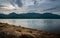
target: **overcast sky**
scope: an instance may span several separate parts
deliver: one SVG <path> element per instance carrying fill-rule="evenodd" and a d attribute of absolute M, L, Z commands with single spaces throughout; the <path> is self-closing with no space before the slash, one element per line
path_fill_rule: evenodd
<path fill-rule="evenodd" d="M 0 0 L 0 13 L 4 13 L 7 14 L 13 12 L 15 12 L 19 14 L 20 13 L 35 12 L 40 13 L 50 12 L 56 14 L 60 14 L 60 0 Z"/>

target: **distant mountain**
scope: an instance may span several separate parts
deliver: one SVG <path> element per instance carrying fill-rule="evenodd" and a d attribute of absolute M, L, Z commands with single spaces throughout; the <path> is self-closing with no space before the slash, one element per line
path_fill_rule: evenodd
<path fill-rule="evenodd" d="M 22 19 L 60 19 L 60 15 L 58 15 L 50 13 L 46 13 L 42 14 L 38 13 L 31 12 L 33 13 L 29 13 L 17 14 L 13 12 L 14 13 L 7 14 L 9 15 L 1 14 L 0 13 L 0 18 L 8 18 L 17 19 L 21 18 Z"/>

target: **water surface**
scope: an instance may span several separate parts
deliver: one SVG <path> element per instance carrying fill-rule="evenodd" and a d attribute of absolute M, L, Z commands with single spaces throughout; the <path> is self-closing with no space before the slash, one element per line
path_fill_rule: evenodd
<path fill-rule="evenodd" d="M 24 27 L 36 29 L 46 31 L 54 33 L 60 33 L 60 19 L 0 19 L 0 22 L 5 23 L 7 23 L 15 25 L 19 25 Z"/>

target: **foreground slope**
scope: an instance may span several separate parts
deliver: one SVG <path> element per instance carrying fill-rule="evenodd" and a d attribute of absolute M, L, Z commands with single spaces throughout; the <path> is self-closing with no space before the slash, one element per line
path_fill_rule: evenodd
<path fill-rule="evenodd" d="M 60 38 L 60 35 L 59 34 L 55 34 L 46 32 L 33 29 L 31 29 L 19 26 L 12 25 L 5 23 L 0 23 L 0 38 Z"/>

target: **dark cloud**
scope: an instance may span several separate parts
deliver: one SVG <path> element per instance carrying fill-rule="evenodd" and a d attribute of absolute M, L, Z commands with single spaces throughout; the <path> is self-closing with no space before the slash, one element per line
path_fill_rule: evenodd
<path fill-rule="evenodd" d="M 25 12 L 28 12 L 31 11 L 31 10 L 34 11 L 34 10 L 38 10 L 34 12 L 39 12 L 40 13 L 49 11 L 48 12 L 57 12 L 60 11 L 60 6 L 59 5 L 60 5 L 60 0 L 0 0 L 0 3 L 2 3 L 1 1 L 4 1 L 4 3 L 7 3 L 7 4 L 10 3 L 11 5 L 14 6 L 16 9 L 19 9 L 22 10 L 24 8 L 24 10 L 27 9 Z M 5 7 L 6 6 L 0 5 L 0 7 Z M 5 2 L 5 1 L 7 1 L 7 2 Z M 58 13 L 56 13 L 57 15 Z M 57 7 L 56 6 L 57 6 Z M 59 6 L 59 7 L 58 6 Z M 20 12 L 20 11 L 19 11 Z"/>
<path fill-rule="evenodd" d="M 52 1 L 57 1 L 55 0 L 49 0 Z"/>
<path fill-rule="evenodd" d="M 57 6 L 55 7 L 44 10 L 42 11 L 54 11 L 55 10 L 60 11 L 60 6 Z"/>
<path fill-rule="evenodd" d="M 0 7 L 6 7 L 6 5 L 0 5 Z"/>
<path fill-rule="evenodd" d="M 17 5 L 18 7 L 22 7 L 23 5 L 22 0 L 8 0 L 13 6 Z"/>
<path fill-rule="evenodd" d="M 23 5 L 21 0 L 16 0 L 16 2 L 15 3 L 19 6 L 17 7 L 22 7 L 22 5 Z"/>

